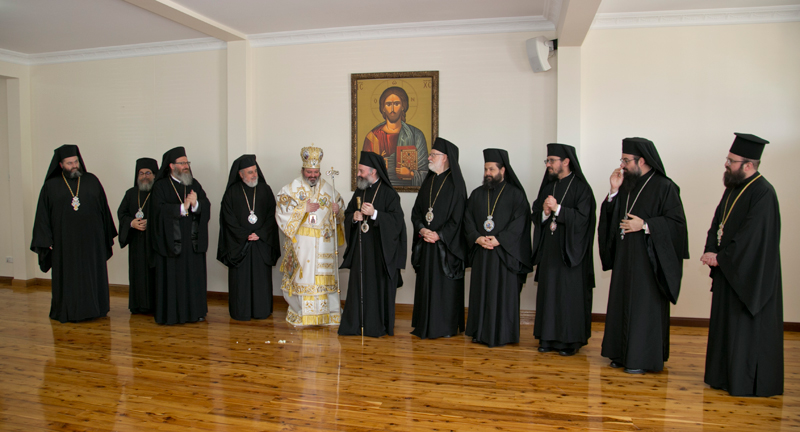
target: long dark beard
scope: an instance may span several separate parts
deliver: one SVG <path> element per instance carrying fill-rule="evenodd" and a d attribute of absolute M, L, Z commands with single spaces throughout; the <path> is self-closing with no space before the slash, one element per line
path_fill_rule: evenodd
<path fill-rule="evenodd" d="M 559 174 L 555 172 L 551 173 L 548 173 L 547 177 L 549 182 L 550 181 L 552 182 L 554 181 L 558 181 L 559 179 Z"/>
<path fill-rule="evenodd" d="M 77 169 L 73 171 L 69 171 L 63 170 L 64 174 L 67 178 L 74 179 L 78 178 L 82 176 L 82 172 L 80 168 Z"/>
<path fill-rule="evenodd" d="M 503 180 L 503 179 L 498 173 L 498 176 L 494 177 L 490 176 L 486 176 L 484 177 L 483 186 L 491 190 L 491 189 L 495 189 Z"/>
<path fill-rule="evenodd" d="M 185 172 L 183 173 L 173 173 L 173 176 L 183 184 L 183 185 L 190 186 L 192 185 L 193 179 L 191 172 Z"/>
<path fill-rule="evenodd" d="M 139 190 L 144 192 L 148 192 L 152 189 L 153 183 L 153 181 L 137 181 L 137 183 Z"/>
<path fill-rule="evenodd" d="M 620 188 L 623 192 L 627 193 L 633 190 L 633 189 L 641 176 L 641 173 L 639 172 L 624 171 L 623 178 L 623 182 Z"/>
<path fill-rule="evenodd" d="M 739 186 L 743 184 L 745 180 L 745 174 L 741 168 L 736 171 L 725 171 L 723 175 L 723 183 L 726 188 L 734 188 Z"/>

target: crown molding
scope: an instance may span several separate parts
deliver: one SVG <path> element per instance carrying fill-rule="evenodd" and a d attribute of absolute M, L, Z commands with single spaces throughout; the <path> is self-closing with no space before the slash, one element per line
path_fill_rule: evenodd
<path fill-rule="evenodd" d="M 11 63 L 25 65 L 29 65 L 28 55 L 21 53 L 13 51 L 0 48 L 0 61 L 3 61 Z"/>
<path fill-rule="evenodd" d="M 3 60 L 26 65 L 38 65 L 112 59 L 192 52 L 225 49 L 228 44 L 215 38 L 210 37 L 194 39 L 118 46 L 64 51 L 36 54 L 26 54 L 0 49 L 0 60 Z"/>
<path fill-rule="evenodd" d="M 708 9 L 675 11 L 623 13 L 607 13 L 597 14 L 590 29 L 617 29 L 634 28 L 715 25 L 753 24 L 795 22 L 800 21 L 800 6 L 796 5 L 786 6 L 738 8 Z"/>
<path fill-rule="evenodd" d="M 362 26 L 296 31 L 279 32 L 250 35 L 248 39 L 252 47 L 262 47 L 369 40 L 422 37 L 429 37 L 480 34 L 501 33 L 555 31 L 555 25 L 542 16 L 531 16 L 529 17 L 486 19 L 439 21 L 416 23 Z"/>

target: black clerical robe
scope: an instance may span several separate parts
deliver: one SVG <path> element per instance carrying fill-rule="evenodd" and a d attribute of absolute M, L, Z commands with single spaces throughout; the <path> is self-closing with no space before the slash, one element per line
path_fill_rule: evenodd
<path fill-rule="evenodd" d="M 538 283 L 534 329 L 534 335 L 539 341 L 541 347 L 556 349 L 578 349 L 587 344 L 591 334 L 591 319 L 593 292 L 595 286 L 592 249 L 594 239 L 596 203 L 591 189 L 587 183 L 573 173 L 563 179 L 549 182 L 542 186 L 532 206 L 532 217 L 534 228 L 533 264 L 537 266 L 535 279 Z M 552 194 L 561 206 L 557 216 L 553 213 L 543 221 L 543 203 Z M 555 231 L 550 229 L 555 220 Z"/>
<path fill-rule="evenodd" d="M 470 289 L 469 308 L 465 333 L 475 341 L 492 347 L 519 342 L 520 312 L 520 293 L 527 276 L 532 270 L 531 229 L 530 206 L 522 190 L 507 182 L 503 182 L 492 190 L 482 186 L 473 190 L 468 200 L 464 220 L 465 239 L 468 249 L 467 266 L 472 268 Z M 474 243 L 481 236 L 495 236 L 501 245 L 490 250 Z M 484 226 L 492 207 L 495 226 L 490 232 Z"/>
<path fill-rule="evenodd" d="M 456 335 L 464 330 L 464 273 L 466 249 L 463 237 L 463 216 L 467 198 L 463 192 L 458 192 L 453 176 L 449 170 L 441 174 L 429 174 L 422 185 L 411 212 L 411 220 L 414 231 L 412 238 L 412 255 L 411 262 L 416 272 L 416 278 L 412 325 L 414 329 L 411 333 L 423 339 Z M 440 240 L 435 243 L 428 243 L 419 235 L 419 231 L 424 228 L 434 231 L 439 235 Z M 425 219 L 431 204 L 434 217 L 430 223 Z"/>
<path fill-rule="evenodd" d="M 346 302 L 344 307 L 338 332 L 339 335 L 361 335 L 360 310 L 361 306 L 360 287 L 363 282 L 363 305 L 364 335 L 374 337 L 394 334 L 396 288 L 403 286 L 400 271 L 405 267 L 407 243 L 404 216 L 398 193 L 380 180 L 365 190 L 356 190 L 345 211 L 345 233 L 347 240 L 347 248 L 344 254 L 342 268 L 350 269 Z M 360 228 L 361 222 L 354 223 L 353 216 L 357 208 L 357 197 L 361 197 L 361 202 L 371 202 L 378 213 L 377 218 L 373 221 L 370 216 L 364 216 L 370 230 L 364 234 Z"/>
<path fill-rule="evenodd" d="M 739 187 L 726 189 L 718 206 L 708 233 L 705 252 L 717 253 L 718 267 L 711 267 L 712 289 L 712 302 L 704 382 L 715 388 L 725 389 L 735 396 L 770 396 L 783 394 L 784 363 L 783 338 L 783 313 L 780 244 L 781 219 L 777 196 L 771 184 L 763 176 L 756 180 L 739 196 L 752 177 Z M 724 214 L 729 211 L 736 201 L 724 226 L 720 246 L 717 245 L 717 231 Z"/>
<path fill-rule="evenodd" d="M 669 355 L 669 303 L 676 303 L 680 288 L 683 260 L 689 258 L 686 222 L 678 186 L 667 177 L 652 170 L 640 177 L 629 193 L 621 190 L 608 202 L 607 198 L 602 203 L 598 228 L 598 240 L 603 270 L 613 270 L 610 284 L 604 335 L 601 354 L 630 369 L 661 371 Z M 619 225 L 626 211 L 626 204 L 629 208 L 628 212 L 643 219 L 648 225 L 650 235 L 643 230 L 626 234 L 621 238 Z"/>
<path fill-rule="evenodd" d="M 222 199 L 220 214 L 220 230 L 217 255 L 217 259 L 228 267 L 229 312 L 233 319 L 243 321 L 268 318 L 273 312 L 272 268 L 280 256 L 278 229 L 275 217 L 276 202 L 270 186 L 261 181 L 254 189 L 239 181 L 228 188 Z M 257 219 L 255 224 L 249 223 L 250 208 L 254 208 Z M 254 233 L 260 238 L 255 241 L 249 241 L 248 236 Z"/>
<path fill-rule="evenodd" d="M 155 280 L 154 253 L 147 243 L 147 233 L 131 227 L 131 222 L 136 219 L 136 214 L 141 206 L 145 221 L 149 218 L 150 209 L 153 203 L 149 200 L 150 191 L 139 191 L 139 187 L 133 187 L 127 191 L 118 209 L 119 231 L 119 237 L 120 249 L 128 246 L 129 280 L 129 310 L 133 313 L 152 313 L 154 304 Z"/>
<path fill-rule="evenodd" d="M 83 173 L 78 190 L 78 179 L 67 179 L 71 192 L 61 174 L 45 181 L 40 193 L 34 224 L 31 249 L 39 255 L 39 267 L 44 273 L 52 268 L 51 281 L 52 297 L 49 318 L 63 322 L 75 322 L 105 316 L 109 310 L 109 297 L 107 261 L 112 255 L 113 239 L 117 234 L 104 190 L 97 177 L 90 173 Z M 76 212 L 71 204 L 73 193 L 77 193 L 80 204 Z"/>
<path fill-rule="evenodd" d="M 208 224 L 210 217 L 210 203 L 200 183 L 194 178 L 192 185 L 187 187 L 168 176 L 155 181 L 153 186 L 151 216 L 148 227 L 151 236 L 151 243 L 157 254 L 155 261 L 156 265 L 155 321 L 160 324 L 173 324 L 200 321 L 208 312 L 206 295 L 207 287 L 206 254 L 208 247 Z M 196 213 L 187 208 L 188 215 L 182 217 L 181 208 L 185 195 L 194 190 L 197 195 L 198 209 Z"/>

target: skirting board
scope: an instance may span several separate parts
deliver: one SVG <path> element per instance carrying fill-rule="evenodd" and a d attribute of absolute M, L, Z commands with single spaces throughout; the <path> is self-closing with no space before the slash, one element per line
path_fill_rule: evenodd
<path fill-rule="evenodd" d="M 671 317 L 670 322 L 670 326 L 701 327 L 709 327 L 709 319 L 704 318 L 676 317 Z M 0 277 L 0 283 L 7 283 L 11 279 L 11 286 L 18 287 L 28 287 L 36 285 L 46 287 L 51 286 L 51 280 L 38 278 L 23 280 L 4 277 Z M 526 325 L 533 325 L 536 311 L 529 310 L 520 310 L 520 323 Z M 228 296 L 228 292 L 216 292 L 208 291 L 206 297 L 219 300 L 227 301 Z M 784 322 L 784 331 L 800 332 L 800 322 Z M 413 309 L 413 305 L 409 304 L 396 304 L 396 312 L 403 313 L 412 313 Z M 108 284 L 111 291 L 127 292 L 129 285 L 117 284 Z M 605 322 L 605 314 L 592 313 L 592 322 Z M 273 305 L 287 305 L 285 299 L 281 296 L 273 296 Z M 345 300 L 341 300 L 344 306 Z M 465 308 L 465 314 L 469 309 Z"/>

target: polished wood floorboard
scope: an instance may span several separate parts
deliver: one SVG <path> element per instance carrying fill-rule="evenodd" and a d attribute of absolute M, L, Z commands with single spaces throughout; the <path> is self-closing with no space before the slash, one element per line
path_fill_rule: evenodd
<path fill-rule="evenodd" d="M 285 309 L 279 305 L 273 316 L 263 321 L 239 322 L 230 319 L 225 301 L 210 300 L 207 322 L 174 326 L 158 326 L 151 317 L 128 313 L 126 292 L 112 291 L 109 317 L 76 324 L 61 324 L 48 318 L 50 295 L 48 287 L 0 287 L 0 430 L 121 431 L 545 431 L 800 431 L 800 333 L 785 332 L 785 395 L 771 398 L 735 398 L 702 384 L 707 332 L 704 328 L 672 327 L 671 359 L 662 373 L 633 376 L 611 368 L 600 354 L 603 324 L 594 323 L 591 342 L 572 358 L 538 353 L 531 326 L 523 326 L 521 344 L 492 349 L 472 343 L 465 336 L 424 341 L 410 335 L 410 315 L 405 306 L 397 316 L 395 336 L 379 338 L 338 337 L 333 327 L 296 330 L 285 322 Z"/>

